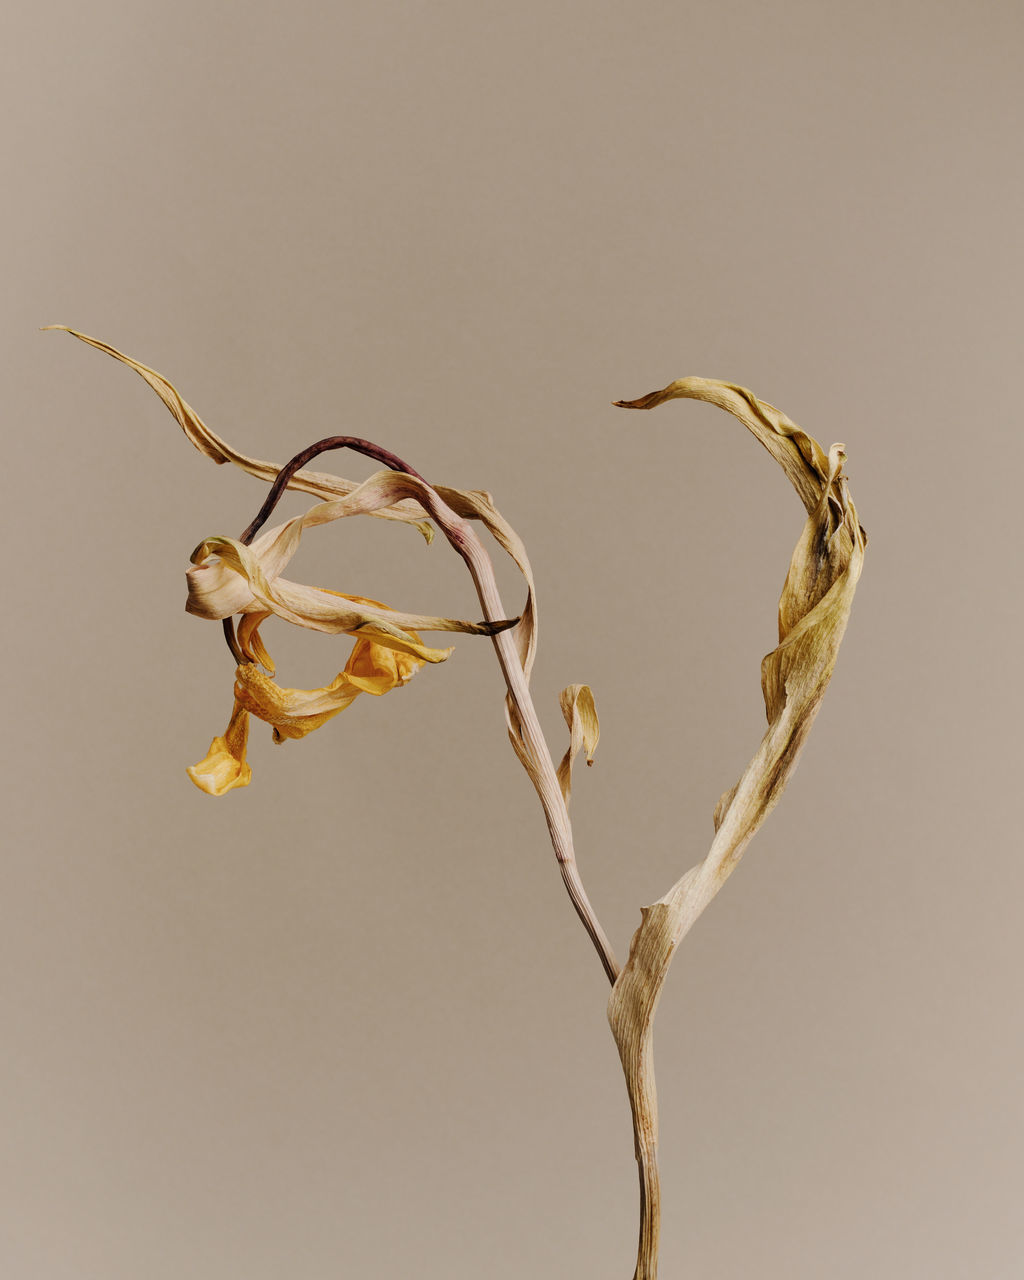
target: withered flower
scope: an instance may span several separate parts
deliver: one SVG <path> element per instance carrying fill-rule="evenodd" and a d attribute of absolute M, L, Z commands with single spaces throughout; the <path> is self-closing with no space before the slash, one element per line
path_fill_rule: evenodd
<path fill-rule="evenodd" d="M 224 621 L 240 615 L 239 629 L 232 646 L 240 660 L 235 670 L 234 709 L 226 733 L 214 739 L 206 759 L 188 770 L 189 777 L 207 794 L 218 795 L 248 784 L 252 772 L 245 758 L 249 713 L 272 725 L 275 743 L 302 737 L 332 719 L 364 692 L 379 696 L 407 683 L 423 664 L 444 662 L 453 650 L 425 646 L 417 628 L 490 635 L 516 622 L 468 622 L 450 618 L 402 613 L 378 601 L 288 581 L 280 575 L 297 550 L 304 529 L 375 509 L 407 494 L 394 472 L 379 472 L 339 501 L 319 504 L 304 514 L 273 528 L 252 543 L 223 536 L 208 537 L 195 549 L 188 575 L 187 611 L 198 617 Z M 352 635 L 356 641 L 345 667 L 328 685 L 312 690 L 285 688 L 273 681 L 275 667 L 260 637 L 259 625 L 272 615 L 316 632 Z"/>
<path fill-rule="evenodd" d="M 236 663 L 233 711 L 225 734 L 214 739 L 207 757 L 187 771 L 197 786 L 215 796 L 248 784 L 252 773 L 245 757 L 250 713 L 272 725 L 276 742 L 302 737 L 346 708 L 360 693 L 383 694 L 408 682 L 422 664 L 443 662 L 453 651 L 425 646 L 417 631 L 435 630 L 493 636 L 517 626 L 516 640 L 503 642 L 521 672 L 530 668 L 535 642 L 532 574 L 520 539 L 496 511 L 487 493 L 431 486 L 401 459 L 368 441 L 343 435 L 318 441 L 281 466 L 242 454 L 210 429 L 165 376 L 106 343 L 63 325 L 53 325 L 133 369 L 159 396 L 192 444 L 216 463 L 230 462 L 253 476 L 272 482 L 270 494 L 254 521 L 239 538 L 210 536 L 192 553 L 186 609 L 195 616 L 222 621 Z M 467 520 L 480 519 L 523 572 L 529 590 L 521 618 L 505 618 L 495 606 L 496 592 L 484 602 L 489 620 L 478 622 L 400 612 L 375 600 L 288 581 L 280 575 L 297 550 L 304 529 L 361 514 L 413 523 L 430 543 L 435 521 L 462 555 L 482 550 Z M 344 669 L 327 685 L 315 690 L 286 689 L 273 681 L 274 666 L 259 636 L 259 623 L 273 615 L 310 630 L 352 636 L 356 641 Z M 390 467 L 359 484 L 328 473 L 307 470 L 306 464 L 324 451 L 344 447 L 353 449 Z M 327 500 L 256 538 L 285 488 L 297 489 Z M 478 562 L 473 577 L 487 570 Z M 233 619 L 240 618 L 237 638 Z"/>
<path fill-rule="evenodd" d="M 357 638 L 344 670 L 326 686 L 312 690 L 285 688 L 273 681 L 274 666 L 260 638 L 258 624 L 269 615 L 261 612 L 244 614 L 238 632 L 239 647 L 246 660 L 238 665 L 235 672 L 234 705 L 225 735 L 214 738 L 206 758 L 186 771 L 194 783 L 206 793 L 217 796 L 249 783 L 252 771 L 245 758 L 250 713 L 272 726 L 275 743 L 306 736 L 348 707 L 362 692 L 379 696 L 407 683 L 427 660 L 412 653 L 391 648 L 367 638 Z M 379 602 L 346 596 L 351 602 L 386 609 Z M 423 649 L 415 632 L 407 632 L 410 643 Z"/>

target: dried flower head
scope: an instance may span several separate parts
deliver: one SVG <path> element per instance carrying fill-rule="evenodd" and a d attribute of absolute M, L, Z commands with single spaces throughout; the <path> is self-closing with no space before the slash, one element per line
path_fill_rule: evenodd
<path fill-rule="evenodd" d="M 214 739 L 206 759 L 188 770 L 189 777 L 206 793 L 218 796 L 248 783 L 252 772 L 246 761 L 247 718 L 251 713 L 272 726 L 275 743 L 304 736 L 343 711 L 363 692 L 379 696 L 407 683 L 423 664 L 444 662 L 453 651 L 423 645 L 417 629 L 491 635 L 516 620 L 498 624 L 402 613 L 378 601 L 289 581 L 280 576 L 297 549 L 304 529 L 374 509 L 394 495 L 393 472 L 381 472 L 338 502 L 321 504 L 262 535 L 250 546 L 241 540 L 220 536 L 206 538 L 192 554 L 192 566 L 187 572 L 188 595 L 185 609 L 201 618 L 226 621 L 238 615 L 239 625 L 231 646 L 240 660 L 235 670 L 234 705 L 228 731 Z M 357 640 L 342 671 L 329 684 L 313 690 L 283 688 L 274 681 L 275 666 L 260 636 L 260 624 L 274 615 L 301 627 L 330 634 L 347 634 Z"/>

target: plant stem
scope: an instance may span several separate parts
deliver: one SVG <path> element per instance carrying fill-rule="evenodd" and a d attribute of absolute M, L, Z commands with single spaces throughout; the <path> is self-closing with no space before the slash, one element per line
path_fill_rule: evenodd
<path fill-rule="evenodd" d="M 510 697 L 518 713 L 524 744 L 539 769 L 533 780 L 544 811 L 550 837 L 563 880 L 574 907 L 596 950 L 610 982 L 614 983 L 620 971 L 612 947 L 585 892 L 575 859 L 571 825 L 553 761 L 537 715 L 511 632 L 503 631 L 491 636 Z M 447 512 L 443 519 L 438 519 L 439 512 L 431 511 L 453 547 L 464 559 L 474 581 L 485 618 L 493 622 L 506 618 L 490 559 L 472 526 L 441 503 Z"/>
<path fill-rule="evenodd" d="M 656 1090 L 651 1041 L 647 1038 L 646 1043 L 641 1045 L 635 1063 L 628 1063 L 623 1057 L 623 1067 L 630 1099 L 640 1190 L 640 1220 L 638 1249 L 634 1280 L 657 1280 L 660 1227 L 660 1181 L 658 1165 L 658 1123 Z"/>

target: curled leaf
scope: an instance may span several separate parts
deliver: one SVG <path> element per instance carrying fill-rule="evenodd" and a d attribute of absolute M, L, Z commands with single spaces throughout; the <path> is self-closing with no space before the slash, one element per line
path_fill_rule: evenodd
<path fill-rule="evenodd" d="M 653 1018 L 671 960 L 679 943 L 732 871 L 755 832 L 778 801 L 794 769 L 833 672 L 863 562 L 866 541 L 843 473 L 844 447 L 836 444 L 828 451 L 783 414 L 740 386 L 687 377 L 636 401 L 618 402 L 624 408 L 651 408 L 673 398 L 702 399 L 726 409 L 746 425 L 783 468 L 809 513 L 792 557 L 779 606 L 779 645 L 763 659 L 761 673 L 768 728 L 758 749 L 739 781 L 722 795 L 715 810 L 715 838 L 704 861 L 687 872 L 662 898 L 642 911 L 642 921 L 632 940 L 629 957 L 613 987 L 607 1012 L 624 1068 L 633 1115 L 635 1142 L 641 1180 L 642 1218 L 636 1280 L 652 1280 L 656 1273 L 658 1227 L 657 1118 L 653 1066 Z"/>
<path fill-rule="evenodd" d="M 410 646 L 403 632 L 411 629 L 453 631 L 487 636 L 517 625 L 519 619 L 473 622 L 437 616 L 410 614 L 376 605 L 366 599 L 289 581 L 279 576 L 297 550 L 303 530 L 353 515 L 371 514 L 404 497 L 412 484 L 418 493 L 430 487 L 403 473 L 385 471 L 374 475 L 341 500 L 321 504 L 261 535 L 250 547 L 224 535 L 206 538 L 192 554 L 193 567 L 187 572 L 188 596 L 185 609 L 200 617 L 218 619 L 252 611 L 270 612 L 299 626 L 328 633 L 366 634 L 389 646 L 414 653 L 426 661 L 441 661 L 449 652 Z"/>
<path fill-rule="evenodd" d="M 588 685 L 574 684 L 563 689 L 560 695 L 560 704 L 563 715 L 570 732 L 570 744 L 558 768 L 557 775 L 563 797 L 568 805 L 571 794 L 573 763 L 580 750 L 585 748 L 587 765 L 592 766 L 600 735 L 600 727 L 592 691 Z"/>
<path fill-rule="evenodd" d="M 218 464 L 231 463 L 251 475 L 271 483 L 281 468 L 276 464 L 251 457 L 236 449 L 214 432 L 187 403 L 172 383 L 161 374 L 107 343 L 64 325 L 47 325 L 44 329 L 64 331 L 131 368 L 153 389 L 179 424 L 188 439 L 200 453 Z M 356 483 L 324 472 L 305 470 L 296 473 L 287 486 L 323 498 L 342 496 L 356 488 Z M 414 524 L 429 543 L 434 531 L 424 522 L 422 513 L 408 504 L 374 513 L 389 519 Z"/>

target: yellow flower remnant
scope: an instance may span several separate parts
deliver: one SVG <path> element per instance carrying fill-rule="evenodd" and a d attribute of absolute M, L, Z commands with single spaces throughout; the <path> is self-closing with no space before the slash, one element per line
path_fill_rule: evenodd
<path fill-rule="evenodd" d="M 258 634 L 258 624 L 266 614 L 244 616 L 239 636 L 242 653 L 249 660 L 236 667 L 233 711 L 224 735 L 214 738 L 206 758 L 186 771 L 194 784 L 209 795 L 220 796 L 235 788 L 248 785 L 252 771 L 246 759 L 249 715 L 253 715 L 271 725 L 275 743 L 302 738 L 347 708 L 363 692 L 379 696 L 409 682 L 426 660 L 407 652 L 402 652 L 366 638 L 357 638 L 345 668 L 329 685 L 313 690 L 280 687 L 261 667 L 272 673 L 274 668 Z M 353 602 L 387 610 L 387 605 L 357 597 L 345 597 Z M 410 645 L 420 646 L 420 637 L 414 632 L 408 632 Z"/>
<path fill-rule="evenodd" d="M 237 787 L 245 787 L 251 779 L 251 769 L 246 760 L 249 718 L 247 711 L 236 701 L 229 724 L 224 734 L 213 739 L 207 756 L 199 763 L 188 768 L 187 773 L 198 788 L 211 795 L 220 796 Z"/>

